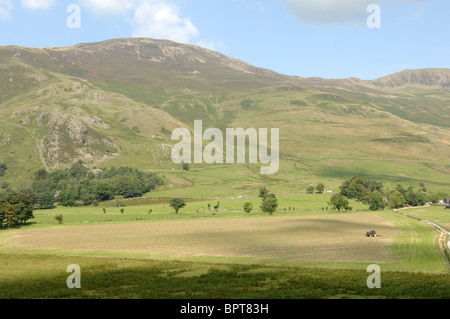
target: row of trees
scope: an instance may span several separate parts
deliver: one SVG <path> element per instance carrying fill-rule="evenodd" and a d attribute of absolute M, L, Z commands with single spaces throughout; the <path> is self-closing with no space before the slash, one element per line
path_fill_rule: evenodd
<path fill-rule="evenodd" d="M 270 193 L 270 191 L 265 187 L 261 187 L 259 190 L 259 196 L 261 199 L 261 204 L 260 208 L 263 212 L 268 214 L 271 215 L 277 210 L 278 206 L 278 199 L 277 199 L 275 194 Z M 243 204 L 243 209 L 245 213 L 250 214 L 250 213 L 253 209 L 253 205 L 251 202 L 247 202 Z"/>
<path fill-rule="evenodd" d="M 176 214 L 178 214 L 179 210 L 187 206 L 186 201 L 180 198 L 172 198 L 169 202 L 169 206 L 173 208 Z M 214 212 L 218 212 L 218 210 L 220 206 L 220 202 L 216 202 L 218 203 L 214 206 L 212 206 L 209 202 L 208 205 L 208 210 L 210 213 L 213 208 Z"/>
<path fill-rule="evenodd" d="M 306 193 L 309 194 L 313 194 L 315 192 L 319 194 L 320 194 L 324 193 L 325 189 L 325 185 L 321 183 L 319 183 L 316 187 L 312 186 L 310 186 L 306 189 Z"/>
<path fill-rule="evenodd" d="M 278 200 L 275 195 L 271 193 L 267 188 L 263 187 L 259 189 L 259 196 L 261 199 L 261 204 L 260 209 L 267 214 L 272 215 L 276 210 L 278 206 Z M 169 206 L 173 208 L 176 214 L 178 214 L 179 210 L 187 206 L 185 200 L 178 198 L 172 198 L 169 202 Z M 244 211 L 248 214 L 253 210 L 253 204 L 247 201 L 243 206 Z M 220 202 L 216 202 L 218 203 L 212 208 L 217 212 L 220 206 Z M 208 210 L 211 211 L 211 204 L 208 204 Z"/>
<path fill-rule="evenodd" d="M 422 206 L 429 202 L 434 203 L 438 203 L 440 199 L 445 197 L 445 194 L 428 194 L 425 184 L 420 183 L 417 188 L 410 184 L 407 188 L 399 184 L 393 189 L 385 189 L 382 183 L 375 181 L 371 181 L 361 177 L 356 176 L 348 180 L 344 181 L 340 187 L 340 194 L 332 197 L 332 206 L 337 208 L 334 204 L 334 202 L 338 203 L 343 200 L 341 197 L 358 200 L 369 205 L 369 209 L 375 211 L 384 209 L 387 207 L 391 209 L 401 208 L 407 206 Z M 344 199 L 344 203 L 339 206 L 345 209 L 345 198 Z"/>

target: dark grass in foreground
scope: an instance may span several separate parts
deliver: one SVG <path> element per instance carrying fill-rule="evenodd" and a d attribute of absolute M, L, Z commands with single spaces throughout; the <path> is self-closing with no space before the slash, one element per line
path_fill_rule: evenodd
<path fill-rule="evenodd" d="M 199 262 L 139 260 L 107 258 L 30 255 L 0 255 L 0 299 L 47 299 L 74 298 L 81 299 L 114 298 L 129 299 L 133 298 L 154 299 L 308 299 L 334 298 L 445 299 L 450 298 L 450 275 L 398 272 L 381 272 L 382 289 L 369 289 L 366 284 L 369 273 L 359 270 L 320 269 L 279 266 L 222 264 Z M 66 280 L 70 274 L 65 271 L 70 264 L 78 264 L 81 268 L 81 289 L 67 289 Z"/>

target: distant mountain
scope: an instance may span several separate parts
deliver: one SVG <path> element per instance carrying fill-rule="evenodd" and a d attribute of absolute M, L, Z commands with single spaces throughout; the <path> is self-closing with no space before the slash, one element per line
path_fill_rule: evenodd
<path fill-rule="evenodd" d="M 450 69 L 420 69 L 418 70 L 407 70 L 387 76 L 377 80 L 373 81 L 374 84 L 389 88 L 419 87 L 424 88 L 432 88 L 439 89 L 450 90 Z"/>
<path fill-rule="evenodd" d="M 450 159 L 450 93 L 449 87 L 450 69 L 431 69 L 400 72 L 375 81 L 365 81 L 356 78 L 338 79 L 305 78 L 282 75 L 270 70 L 258 68 L 231 57 L 196 46 L 169 41 L 133 38 L 112 40 L 60 48 L 26 48 L 14 46 L 0 47 L 0 161 L 8 164 L 6 179 L 21 179 L 26 171 L 31 173 L 40 168 L 53 169 L 69 165 L 80 158 L 91 167 L 131 165 L 141 169 L 170 169 L 178 167 L 171 162 L 171 131 L 178 127 L 192 128 L 194 119 L 202 119 L 205 126 L 222 128 L 231 127 L 281 128 L 281 155 L 286 158 L 302 156 L 363 156 L 381 158 L 423 159 L 441 161 Z"/>

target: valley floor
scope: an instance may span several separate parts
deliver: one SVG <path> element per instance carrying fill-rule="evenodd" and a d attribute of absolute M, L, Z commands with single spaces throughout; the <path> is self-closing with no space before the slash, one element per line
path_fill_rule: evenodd
<path fill-rule="evenodd" d="M 77 215 L 80 222 L 62 225 L 46 223 L 0 232 L 0 298 L 144 298 L 157 299 L 190 298 L 272 298 L 276 299 L 333 298 L 450 298 L 450 272 L 438 248 L 439 233 L 425 223 L 388 211 L 375 213 L 364 211 L 348 213 L 314 211 L 308 212 L 280 212 L 271 217 L 256 213 L 249 216 L 243 213 L 218 213 L 207 217 L 197 213 L 185 213 L 183 217 L 172 219 L 176 214 L 159 215 L 158 219 L 144 221 L 82 222 L 84 215 Z M 67 265 L 78 264 L 82 271 L 82 289 L 71 290 L 66 287 Z M 381 267 L 382 289 L 367 289 L 367 267 L 374 263 Z M 411 210 L 423 216 L 445 216 L 435 207 Z M 366 239 L 365 232 L 375 228 L 380 237 Z"/>

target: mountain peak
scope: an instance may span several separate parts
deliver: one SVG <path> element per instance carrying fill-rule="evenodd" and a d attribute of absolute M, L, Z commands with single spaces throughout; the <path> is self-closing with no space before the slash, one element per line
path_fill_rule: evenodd
<path fill-rule="evenodd" d="M 373 84 L 390 88 L 416 87 L 433 88 L 439 89 L 450 90 L 450 69 L 438 68 L 429 68 L 425 69 L 405 70 L 373 81 Z"/>

